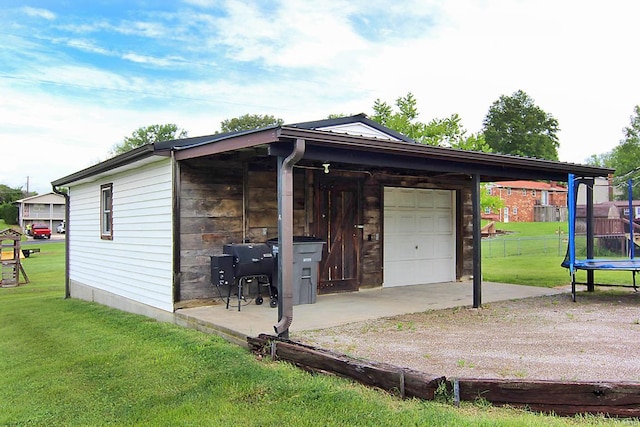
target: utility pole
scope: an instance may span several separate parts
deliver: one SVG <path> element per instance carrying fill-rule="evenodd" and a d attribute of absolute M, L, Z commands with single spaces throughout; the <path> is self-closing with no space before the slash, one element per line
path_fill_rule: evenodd
<path fill-rule="evenodd" d="M 29 176 L 27 176 L 26 187 L 26 196 L 29 197 Z"/>

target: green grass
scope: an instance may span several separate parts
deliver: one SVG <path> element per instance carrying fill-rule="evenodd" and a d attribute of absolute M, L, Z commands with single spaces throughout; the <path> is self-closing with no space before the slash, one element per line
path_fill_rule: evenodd
<path fill-rule="evenodd" d="M 548 287 L 570 285 L 571 279 L 568 270 L 560 266 L 564 258 L 567 246 L 567 223 L 496 223 L 497 229 L 510 232 L 508 234 L 483 241 L 482 252 L 482 268 L 484 280 L 498 282 Z M 632 272 L 595 271 L 595 283 L 618 284 L 624 284 L 628 285 L 632 283 Z M 586 271 L 578 271 L 576 277 L 578 282 L 586 282 Z"/>
<path fill-rule="evenodd" d="M 0 425 L 19 426 L 93 426 L 116 425 L 172 426 L 176 425 L 311 426 L 402 426 L 406 425 L 465 426 L 560 426 L 625 424 L 597 417 L 557 418 L 483 405 L 465 404 L 459 409 L 442 402 L 403 401 L 384 392 L 368 389 L 339 378 L 307 373 L 284 363 L 260 360 L 245 350 L 216 337 L 87 302 L 63 298 L 64 243 L 40 244 L 42 252 L 25 260 L 24 264 L 32 283 L 14 288 L 0 288 Z"/>
<path fill-rule="evenodd" d="M 568 235 L 568 224 L 565 222 L 510 222 L 508 223 L 496 223 L 496 228 L 511 233 L 504 237 L 521 237 L 546 236 L 557 235 L 559 229 L 563 235 Z"/>

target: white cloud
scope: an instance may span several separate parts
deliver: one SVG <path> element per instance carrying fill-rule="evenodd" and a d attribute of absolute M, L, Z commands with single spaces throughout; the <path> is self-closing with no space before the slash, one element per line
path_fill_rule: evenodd
<path fill-rule="evenodd" d="M 55 19 L 55 27 L 41 27 L 42 40 L 32 37 L 5 39 L 7 47 L 0 56 L 7 69 L 7 77 L 0 78 L 0 137 L 7 154 L 19 160 L 14 168 L 0 170 L 0 183 L 18 187 L 31 175 L 33 186 L 43 182 L 40 192 L 49 191 L 49 181 L 77 171 L 106 156 L 110 148 L 139 127 L 159 123 L 177 123 L 193 136 L 214 133 L 221 120 L 248 113 L 271 114 L 291 122 L 320 119 L 332 113 L 370 113 L 376 97 L 391 102 L 410 91 L 416 95 L 422 121 L 458 113 L 467 129 L 474 132 L 481 128 L 482 120 L 492 102 L 521 88 L 534 98 L 537 105 L 560 120 L 561 160 L 580 162 L 592 154 L 608 151 L 619 141 L 635 105 L 640 103 L 640 88 L 636 76 L 636 19 L 640 14 L 640 2 L 620 0 L 607 3 L 583 2 L 481 0 L 391 2 L 379 0 L 347 0 L 257 2 L 189 0 L 171 12 L 140 11 L 137 22 L 128 17 L 95 17 L 82 22 L 41 9 L 21 10 L 36 19 Z M 49 156 L 28 162 L 25 153 L 45 150 Z"/>
<path fill-rule="evenodd" d="M 42 18 L 48 20 L 56 20 L 56 14 L 46 9 L 30 7 L 22 7 L 23 12 L 29 16 L 38 18 Z"/>

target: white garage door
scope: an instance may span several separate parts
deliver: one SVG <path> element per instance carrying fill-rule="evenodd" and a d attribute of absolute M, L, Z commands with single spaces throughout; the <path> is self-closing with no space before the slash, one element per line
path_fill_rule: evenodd
<path fill-rule="evenodd" d="M 445 190 L 415 189 L 386 187 L 384 191 L 384 287 L 455 281 L 455 237 L 453 192 Z"/>

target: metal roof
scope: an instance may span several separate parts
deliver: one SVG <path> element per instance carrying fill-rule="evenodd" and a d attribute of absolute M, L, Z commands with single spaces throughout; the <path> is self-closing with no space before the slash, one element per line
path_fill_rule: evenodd
<path fill-rule="evenodd" d="M 332 161 L 365 167 L 380 167 L 438 173 L 479 174 L 483 181 L 496 181 L 516 179 L 566 181 L 568 173 L 586 177 L 606 176 L 615 170 L 607 168 L 525 157 L 463 150 L 420 144 L 361 115 L 299 123 L 291 125 L 273 126 L 253 130 L 223 133 L 161 142 L 144 146 L 52 182 L 53 186 L 61 186 L 132 163 L 151 156 L 168 156 L 173 154 L 178 161 L 257 147 L 266 147 L 270 156 L 288 156 L 296 139 L 303 139 L 307 143 L 303 159 L 311 161 Z M 336 125 L 361 122 L 400 140 L 380 139 L 316 129 Z"/>

